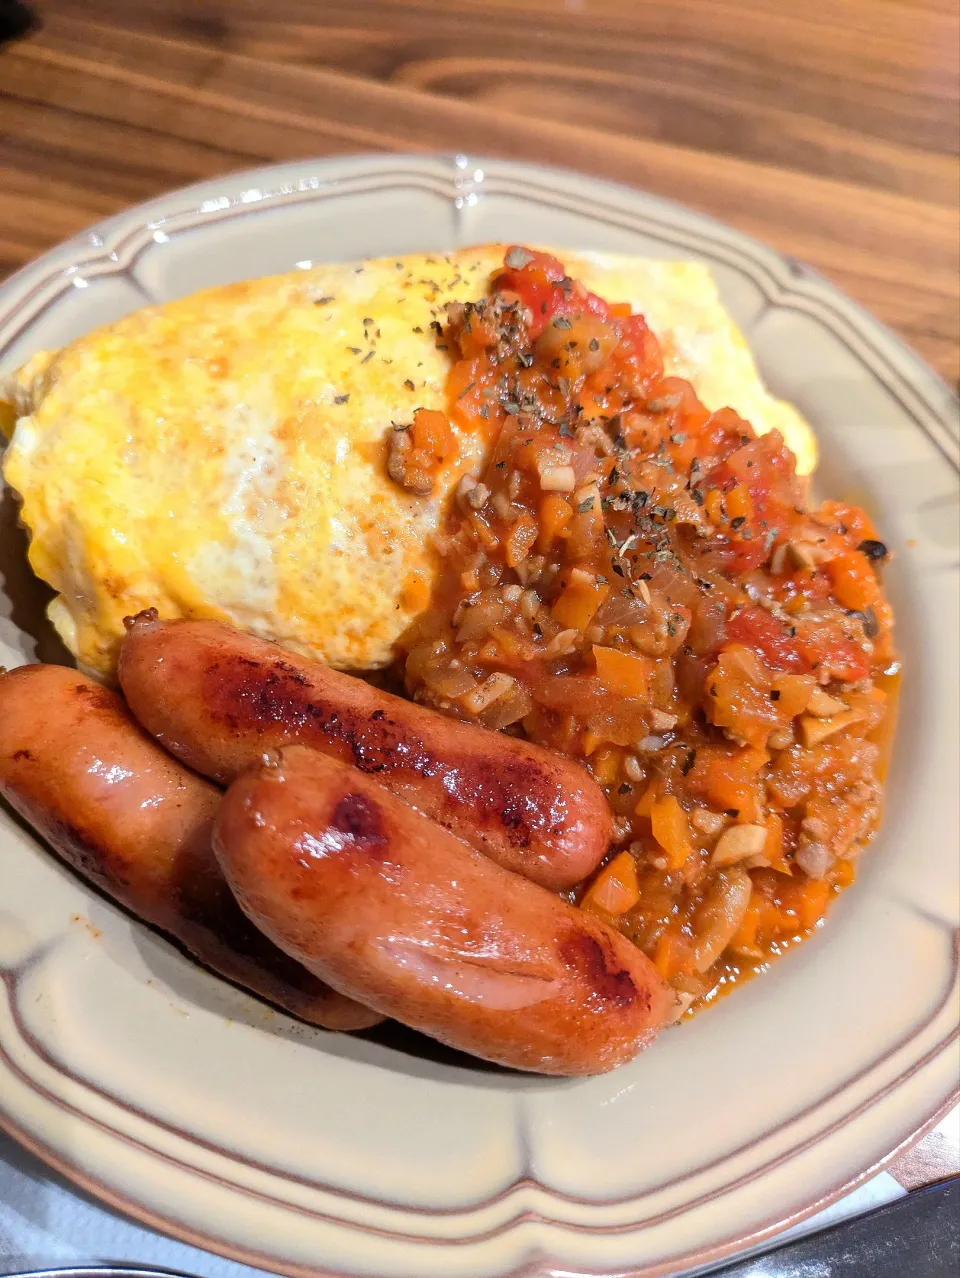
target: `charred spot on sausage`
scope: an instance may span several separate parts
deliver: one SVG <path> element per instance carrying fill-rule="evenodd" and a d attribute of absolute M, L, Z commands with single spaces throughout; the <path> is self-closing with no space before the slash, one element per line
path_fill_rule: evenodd
<path fill-rule="evenodd" d="M 313 733 L 321 733 L 332 744 L 340 742 L 349 751 L 353 764 L 362 772 L 375 774 L 404 768 L 426 778 L 442 770 L 439 761 L 415 734 L 401 732 L 381 711 L 338 709 L 324 700 L 310 695 L 309 679 L 283 661 L 275 661 L 270 667 L 235 656 L 216 669 L 208 666 L 204 694 L 207 706 L 216 708 L 217 718 L 233 732 L 247 730 L 261 734 L 280 725 L 289 741 L 308 740 Z"/>
<path fill-rule="evenodd" d="M 478 823 L 502 829 L 513 848 L 528 849 L 537 833 L 560 834 L 565 827 L 569 816 L 565 799 L 545 782 L 543 770 L 539 764 L 520 758 L 502 760 L 494 768 L 485 760 L 466 757 L 449 766 L 445 783 L 452 798 L 462 804 L 469 804 L 476 813 Z"/>
<path fill-rule="evenodd" d="M 378 845 L 385 843 L 386 839 L 380 809 L 374 800 L 361 793 L 349 793 L 338 800 L 331 818 L 332 827 L 359 843 Z"/>
<path fill-rule="evenodd" d="M 284 675 L 289 681 L 298 686 L 307 686 L 308 680 L 302 673 L 287 663 L 281 660 L 277 660 L 274 664 L 274 670 L 279 673 Z M 256 661 L 249 664 L 257 665 Z"/>
<path fill-rule="evenodd" d="M 100 842 L 93 834 L 67 819 L 55 820 L 49 839 L 54 848 L 65 853 L 70 864 L 97 885 L 110 891 L 118 887 L 128 887 L 129 877 L 123 870 L 124 860 L 116 855 L 105 860 Z"/>
<path fill-rule="evenodd" d="M 563 962 L 574 969 L 584 980 L 589 988 L 589 993 L 596 993 L 602 1000 L 621 1006 L 627 1006 L 637 1001 L 638 991 L 630 973 L 619 966 L 615 958 L 608 956 L 600 942 L 588 932 L 573 929 L 559 945 L 558 951 Z"/>
<path fill-rule="evenodd" d="M 320 734 L 336 753 L 366 775 L 399 775 L 424 779 L 438 778 L 446 794 L 434 816 L 442 825 L 455 824 L 456 811 L 465 804 L 475 812 L 482 838 L 498 832 L 519 853 L 531 847 L 539 836 L 561 837 L 570 817 L 569 804 L 538 763 L 521 758 L 505 758 L 492 767 L 488 757 L 442 753 L 413 729 L 391 719 L 383 707 L 340 705 L 317 695 L 306 677 L 282 660 L 256 664 L 238 657 L 223 663 L 219 671 L 207 670 L 207 704 L 218 706 L 218 717 L 232 732 L 249 731 L 274 735 L 278 725 L 287 741 L 311 742 Z"/>

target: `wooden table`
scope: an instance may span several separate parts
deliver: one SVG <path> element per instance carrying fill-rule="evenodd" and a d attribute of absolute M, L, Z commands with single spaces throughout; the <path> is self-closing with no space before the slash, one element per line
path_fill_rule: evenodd
<path fill-rule="evenodd" d="M 94 220 L 175 186 L 267 161 L 366 150 L 466 150 L 567 165 L 689 202 L 816 266 L 893 327 L 952 382 L 958 377 L 958 71 L 960 28 L 954 0 L 455 0 L 34 0 L 40 28 L 0 51 L 0 274 L 12 270 Z"/>

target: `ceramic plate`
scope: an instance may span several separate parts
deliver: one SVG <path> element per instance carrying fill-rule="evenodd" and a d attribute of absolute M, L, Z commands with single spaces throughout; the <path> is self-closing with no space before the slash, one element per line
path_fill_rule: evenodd
<path fill-rule="evenodd" d="M 2 369 L 135 308 L 200 288 L 322 260 L 451 248 L 501 238 L 708 262 L 773 391 L 795 402 L 814 424 L 822 447 L 821 490 L 866 502 L 896 554 L 888 579 L 906 671 L 884 831 L 864 859 L 861 876 L 814 938 L 697 1020 L 668 1032 L 632 1065 L 602 1077 L 568 1082 L 487 1070 L 398 1034 L 386 1041 L 330 1035 L 295 1022 L 207 973 L 67 872 L 6 810 L 0 813 L 0 1122 L 83 1186 L 160 1228 L 228 1255 L 289 1273 L 374 1274 L 379 1278 L 667 1272 L 708 1263 L 800 1218 L 858 1182 L 950 1104 L 957 1084 L 957 783 L 958 583 L 955 407 L 945 386 L 882 327 L 813 273 L 707 218 L 642 194 L 565 173 L 470 157 L 368 156 L 268 168 L 194 187 L 121 214 L 48 254 L 0 288 Z M 0 661 L 10 665 L 56 654 L 7 495 L 0 544 Z"/>

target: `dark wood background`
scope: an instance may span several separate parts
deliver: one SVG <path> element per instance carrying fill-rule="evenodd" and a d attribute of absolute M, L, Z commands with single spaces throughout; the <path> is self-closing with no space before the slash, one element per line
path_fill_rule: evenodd
<path fill-rule="evenodd" d="M 960 23 L 954 0 L 453 0 L 37 0 L 38 29 L 0 50 L 0 269 L 5 274 L 97 218 L 180 184 L 272 160 L 374 149 L 481 151 L 569 166 L 685 200 L 815 265 L 899 332 L 950 380 L 957 380 L 960 325 L 958 298 L 958 74 Z"/>

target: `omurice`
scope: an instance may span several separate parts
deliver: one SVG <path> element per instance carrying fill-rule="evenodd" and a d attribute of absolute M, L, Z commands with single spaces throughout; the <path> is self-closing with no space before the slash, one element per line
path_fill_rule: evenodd
<path fill-rule="evenodd" d="M 506 245 L 490 245 L 451 252 L 316 266 L 288 274 L 219 287 L 133 313 L 58 350 L 39 353 L 0 385 L 0 417 L 10 438 L 3 460 L 3 477 L 20 498 L 32 568 L 57 591 L 49 616 L 83 670 L 112 681 L 125 617 L 154 606 L 162 617 L 217 618 L 343 669 L 370 670 L 391 664 L 404 635 L 427 607 L 438 569 L 435 535 L 459 486 L 478 473 L 491 442 L 479 416 L 458 413 L 456 399 L 470 390 L 451 381 L 453 356 L 443 333 L 450 307 L 483 298 L 503 264 Z M 815 465 L 815 439 L 800 414 L 765 391 L 745 340 L 722 303 L 709 269 L 697 263 L 652 261 L 610 254 L 558 251 L 568 272 L 589 290 L 642 314 L 660 341 L 666 372 L 691 381 L 707 409 L 735 408 L 760 434 L 778 428 L 806 474 Z"/>

